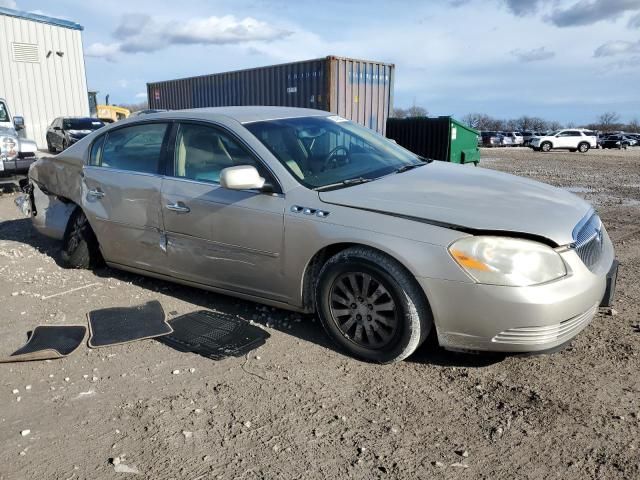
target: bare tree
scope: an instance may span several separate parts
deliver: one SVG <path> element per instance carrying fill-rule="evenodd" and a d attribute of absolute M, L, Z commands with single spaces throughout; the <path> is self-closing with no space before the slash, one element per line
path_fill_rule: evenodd
<path fill-rule="evenodd" d="M 394 108 L 391 116 L 393 117 L 391 118 L 400 118 L 400 119 L 408 117 L 407 116 L 407 112 L 406 110 L 402 108 L 397 107 L 395 108 Z"/>
<path fill-rule="evenodd" d="M 598 117 L 598 130 L 602 131 L 607 132 L 619 129 L 620 125 L 619 123 L 620 117 L 616 112 L 605 112 Z"/>
<path fill-rule="evenodd" d="M 414 104 L 410 107 L 406 109 L 400 108 L 394 108 L 392 116 L 394 118 L 401 118 L 422 117 L 426 117 L 428 114 L 428 110 L 423 107 L 418 106 Z"/>
<path fill-rule="evenodd" d="M 633 118 L 629 123 L 627 126 L 627 130 L 628 130 L 633 133 L 635 133 L 640 132 L 640 123 L 638 119 L 639 118 Z"/>
<path fill-rule="evenodd" d="M 548 130 L 550 130 L 554 131 L 563 128 L 563 126 L 560 122 L 556 121 L 550 121 L 549 123 L 548 121 L 546 126 Z"/>
<path fill-rule="evenodd" d="M 407 109 L 407 116 L 410 117 L 426 117 L 428 114 L 428 110 L 423 107 L 417 106 L 415 104 L 413 105 Z"/>

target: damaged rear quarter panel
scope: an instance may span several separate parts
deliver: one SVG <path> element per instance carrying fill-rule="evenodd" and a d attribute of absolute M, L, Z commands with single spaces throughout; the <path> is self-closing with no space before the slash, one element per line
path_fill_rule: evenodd
<path fill-rule="evenodd" d="M 83 149 L 71 148 L 62 154 L 54 157 L 42 157 L 32 164 L 29 171 L 29 178 L 34 185 L 34 199 L 36 215 L 32 218 L 34 226 L 40 233 L 53 238 L 62 239 L 70 216 L 77 206 L 82 204 L 82 172 L 84 164 L 82 156 Z"/>

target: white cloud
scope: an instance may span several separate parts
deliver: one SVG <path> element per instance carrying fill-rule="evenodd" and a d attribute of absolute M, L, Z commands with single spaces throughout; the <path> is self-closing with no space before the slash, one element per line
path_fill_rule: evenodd
<path fill-rule="evenodd" d="M 522 50 L 518 49 L 510 51 L 510 54 L 514 56 L 519 60 L 525 62 L 533 62 L 547 60 L 552 58 L 555 56 L 555 52 L 546 49 L 546 47 L 540 47 L 535 49 L 527 50 Z"/>
<path fill-rule="evenodd" d="M 624 41 L 611 41 L 600 46 L 595 50 L 594 55 L 596 57 L 607 57 L 625 54 L 640 54 L 640 41 L 636 42 Z"/>
<path fill-rule="evenodd" d="M 153 52 L 161 50 L 173 45 L 213 45 L 240 44 L 254 42 L 269 42 L 289 36 L 291 32 L 268 24 L 250 17 L 239 19 L 232 15 L 228 15 L 220 17 L 212 16 L 205 18 L 193 18 L 186 21 L 170 21 L 158 19 L 147 15 L 130 15 L 122 20 L 113 35 L 119 41 L 107 44 L 95 43 L 88 48 L 86 54 L 93 57 L 101 57 L 111 61 L 115 61 L 119 53 L 128 53 Z"/>
<path fill-rule="evenodd" d="M 0 7 L 3 7 L 13 9 L 17 9 L 17 5 L 15 1 L 13 0 L 0 0 Z"/>
<path fill-rule="evenodd" d="M 120 51 L 119 49 L 119 45 L 115 44 L 105 44 L 98 42 L 99 43 L 94 43 L 85 49 L 85 56 L 90 57 L 99 58 L 103 58 L 109 61 L 116 61 L 117 58 Z"/>
<path fill-rule="evenodd" d="M 146 99 L 147 97 L 147 92 L 140 92 L 135 95 L 135 98 L 140 99 Z"/>

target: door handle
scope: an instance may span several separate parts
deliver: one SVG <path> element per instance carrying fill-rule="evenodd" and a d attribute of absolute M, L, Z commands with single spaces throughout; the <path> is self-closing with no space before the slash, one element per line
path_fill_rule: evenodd
<path fill-rule="evenodd" d="M 97 199 L 103 198 L 105 195 L 106 194 L 102 191 L 98 189 L 94 189 L 96 190 L 89 190 L 87 193 L 88 196 L 93 197 Z"/>
<path fill-rule="evenodd" d="M 171 203 L 166 205 L 166 208 L 171 211 L 174 211 L 178 213 L 188 213 L 190 212 L 190 208 L 185 205 L 181 202 L 177 202 L 172 204 Z"/>

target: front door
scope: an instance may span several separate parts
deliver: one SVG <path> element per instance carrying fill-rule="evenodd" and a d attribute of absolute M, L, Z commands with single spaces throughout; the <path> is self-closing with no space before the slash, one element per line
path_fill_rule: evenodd
<path fill-rule="evenodd" d="M 167 168 L 174 174 L 165 178 L 162 187 L 162 204 L 170 274 L 190 281 L 260 296 L 286 301 L 288 297 L 284 288 L 282 266 L 283 259 L 284 199 L 281 194 L 267 194 L 257 191 L 233 191 L 222 188 L 219 183 L 221 169 L 236 165 L 255 165 L 264 176 L 266 171 L 260 162 L 256 159 L 229 134 L 213 126 L 194 123 L 182 123 L 177 128 L 173 153 L 173 164 Z"/>
<path fill-rule="evenodd" d="M 89 164 L 83 169 L 83 208 L 96 234 L 104 257 L 109 262 L 161 273 L 165 270 L 166 258 L 162 233 L 162 213 L 160 208 L 161 172 L 161 152 L 168 123 L 146 123 L 109 131 L 93 143 Z"/>

